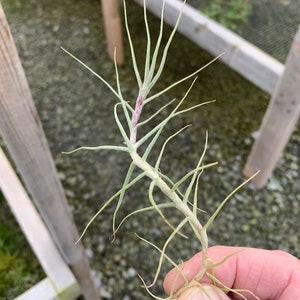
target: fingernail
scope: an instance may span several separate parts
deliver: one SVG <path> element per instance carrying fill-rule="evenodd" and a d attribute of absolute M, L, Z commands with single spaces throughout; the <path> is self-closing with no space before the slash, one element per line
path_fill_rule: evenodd
<path fill-rule="evenodd" d="M 180 296 L 179 300 L 203 300 L 208 298 L 203 298 L 203 292 L 197 287 L 193 287 L 187 290 Z"/>
<path fill-rule="evenodd" d="M 203 295 L 204 294 L 200 291 L 198 290 L 200 289 L 195 289 L 195 291 L 193 291 L 189 296 L 188 294 L 187 300 L 197 300 L 202 299 Z"/>
<path fill-rule="evenodd" d="M 209 285 L 203 285 L 201 288 L 196 286 L 192 287 L 184 292 L 182 294 L 179 298 L 179 300 L 206 300 L 210 299 L 221 300 L 229 300 L 230 298 L 220 289 L 215 286 Z"/>

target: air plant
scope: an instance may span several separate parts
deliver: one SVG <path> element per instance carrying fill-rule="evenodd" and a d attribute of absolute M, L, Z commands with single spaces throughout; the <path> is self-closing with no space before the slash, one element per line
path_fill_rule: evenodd
<path fill-rule="evenodd" d="M 151 122 L 164 110 L 171 107 L 175 100 L 162 105 L 152 116 L 145 120 L 141 119 L 143 110 L 167 91 L 185 81 L 196 76 L 200 71 L 215 61 L 218 57 L 189 75 L 179 80 L 157 93 L 150 93 L 162 74 L 170 46 L 178 26 L 186 0 L 184 0 L 173 30 L 161 52 L 164 24 L 165 1 L 162 1 L 161 13 L 160 30 L 153 52 L 150 50 L 152 42 L 147 15 L 146 0 L 144 0 L 144 20 L 147 38 L 147 44 L 143 79 L 138 66 L 133 43 L 128 24 L 126 4 L 124 0 L 125 25 L 129 42 L 134 71 L 139 91 L 134 105 L 123 98 L 117 65 L 115 60 L 116 89 L 102 77 L 68 51 L 62 49 L 97 77 L 108 87 L 118 100 L 114 107 L 114 117 L 123 140 L 123 145 L 106 145 L 95 147 L 81 147 L 67 153 L 71 153 L 81 150 L 108 150 L 126 152 L 132 159 L 122 187 L 109 199 L 104 204 L 90 220 L 83 231 L 80 240 L 91 224 L 103 210 L 113 202 L 117 202 L 113 217 L 113 237 L 121 226 L 130 216 L 154 209 L 172 230 L 172 232 L 161 249 L 144 238 L 138 237 L 154 247 L 160 254 L 159 264 L 152 283 L 147 285 L 141 278 L 146 289 L 155 299 L 163 299 L 152 294 L 149 288 L 156 283 L 164 260 L 169 261 L 179 272 L 186 283 L 180 291 L 181 292 L 193 285 L 201 286 L 199 279 L 205 274 L 211 277 L 214 283 L 220 288 L 227 291 L 231 290 L 225 286 L 214 277 L 213 269 L 228 258 L 226 256 L 222 262 L 212 263 L 207 255 L 208 243 L 207 230 L 230 197 L 240 188 L 253 178 L 250 178 L 238 187 L 223 200 L 217 209 L 204 225 L 197 216 L 199 210 L 197 201 L 198 185 L 200 175 L 203 170 L 216 165 L 216 163 L 204 164 L 203 160 L 207 149 L 208 136 L 206 132 L 206 141 L 203 147 L 203 151 L 194 169 L 188 172 L 180 179 L 175 182 L 160 171 L 160 165 L 165 149 L 170 141 L 189 126 L 185 126 L 165 140 L 160 150 L 154 166 L 148 162 L 148 158 L 166 125 L 173 119 L 212 101 L 198 104 L 189 108 L 182 108 L 182 104 L 186 99 L 196 79 L 194 79 L 191 85 L 182 98 L 170 112 L 166 118 L 151 127 L 153 128 L 143 136 L 138 135 L 140 127 Z M 195 235 L 199 241 L 203 255 L 202 267 L 192 282 L 188 281 L 173 259 L 166 254 L 166 250 L 173 237 L 178 234 L 182 235 L 181 231 L 188 223 Z M 150 183 L 148 191 L 150 205 L 132 212 L 117 225 L 116 218 L 123 202 L 126 191 L 145 177 L 149 178 Z M 182 214 L 182 220 L 176 225 L 172 225 L 163 213 L 163 209 L 178 209 Z M 155 189 L 159 189 L 167 198 L 166 202 L 156 202 L 154 195 Z M 171 294 L 167 299 L 178 299 L 178 291 Z M 233 290 L 243 299 L 247 299 L 241 291 Z M 119 116 L 121 112 L 125 118 L 124 125 L 120 120 Z M 182 191 L 184 182 L 187 187 Z M 138 168 L 141 172 L 133 172 Z"/>

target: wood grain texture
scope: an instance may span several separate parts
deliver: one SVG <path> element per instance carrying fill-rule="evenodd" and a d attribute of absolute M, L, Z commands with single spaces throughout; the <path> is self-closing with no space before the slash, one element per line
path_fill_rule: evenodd
<path fill-rule="evenodd" d="M 78 238 L 78 234 L 61 184 L 56 169 L 38 114 L 34 105 L 29 87 L 1 4 L 0 5 L 0 132 L 4 140 L 6 146 L 27 188 L 50 232 L 52 237 L 68 265 L 70 266 L 84 293 L 87 299 L 100 299 L 94 287 L 90 274 L 89 264 L 81 244 L 73 245 Z"/>
<path fill-rule="evenodd" d="M 44 271 L 48 277 L 48 281 L 51 282 L 53 296 L 60 294 L 63 294 L 69 298 L 66 299 L 76 299 L 80 294 L 80 289 L 74 276 L 58 251 L 47 229 L 38 213 L 13 169 L 1 148 L 0 149 L 0 188 L 21 229 L 40 263 Z M 48 299 L 41 295 L 42 291 L 30 291 L 31 297 L 33 292 L 35 293 L 39 293 L 40 298 L 26 298 L 29 299 Z M 24 297 L 19 299 L 25 299 Z"/>
<path fill-rule="evenodd" d="M 295 127 L 300 115 L 300 25 L 296 34 L 286 62 L 285 70 L 274 91 L 270 102 L 259 131 L 259 136 L 253 146 L 244 169 L 245 176 L 249 177 L 258 170 L 261 170 L 260 174 L 252 182 L 259 188 L 263 187 L 266 183 L 271 174 Z"/>
<path fill-rule="evenodd" d="M 116 50 L 116 56 L 115 56 L 117 64 L 123 64 L 124 60 L 123 45 L 122 28 L 121 24 L 119 8 L 119 4 L 118 0 L 102 0 L 102 10 L 105 30 L 107 43 L 107 50 L 110 58 L 114 61 L 114 53 Z"/>

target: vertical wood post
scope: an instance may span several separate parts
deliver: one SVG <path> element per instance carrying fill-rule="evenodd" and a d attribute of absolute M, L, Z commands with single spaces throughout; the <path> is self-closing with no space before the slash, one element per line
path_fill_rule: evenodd
<path fill-rule="evenodd" d="M 107 43 L 107 48 L 109 56 L 113 61 L 114 57 L 114 52 L 116 48 L 116 60 L 117 64 L 122 64 L 124 61 L 123 47 L 122 30 L 121 22 L 120 17 L 118 0 L 101 0 L 102 5 L 103 17 Z"/>
<path fill-rule="evenodd" d="M 259 137 L 255 142 L 248 158 L 243 172 L 246 177 L 249 177 L 259 169 L 262 171 L 252 181 L 259 189 L 265 185 L 273 170 L 295 127 L 297 121 L 300 115 L 300 25 L 296 34 L 287 59 L 284 72 L 277 84 L 272 95 L 269 105 L 262 122 L 259 132 Z"/>
<path fill-rule="evenodd" d="M 78 238 L 78 234 L 64 194 L 64 192 L 58 176 L 38 114 L 34 105 L 29 87 L 3 10 L 0 2 L 0 132 L 9 151 L 21 175 L 28 190 L 35 202 L 51 234 L 67 264 L 70 266 L 82 290 L 84 297 L 88 300 L 95 300 L 100 298 L 95 288 L 91 277 L 89 264 L 83 248 L 82 244 L 75 245 L 75 242 Z"/>

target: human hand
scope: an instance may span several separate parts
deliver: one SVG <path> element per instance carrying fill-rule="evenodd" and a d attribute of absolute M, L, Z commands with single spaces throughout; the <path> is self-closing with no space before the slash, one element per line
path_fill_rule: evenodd
<path fill-rule="evenodd" d="M 215 246 L 208 249 L 208 256 L 215 264 L 221 261 L 227 256 L 233 254 L 225 262 L 214 268 L 214 274 L 216 278 L 229 288 L 240 290 L 246 290 L 254 294 L 257 298 L 246 292 L 242 292 L 246 299 L 275 300 L 300 300 L 300 260 L 290 254 L 277 250 L 267 250 L 250 248 L 219 246 Z M 205 275 L 201 278 L 200 282 L 205 285 L 202 287 L 206 290 L 206 294 L 199 287 L 195 286 L 187 289 L 179 296 L 178 300 L 216 300 L 241 299 L 232 293 L 223 292 L 220 288 L 214 285 L 209 277 Z M 201 268 L 202 260 L 202 253 L 200 252 L 189 260 L 179 266 L 189 281 L 193 279 Z M 165 278 L 164 285 L 165 291 L 169 294 L 178 290 L 184 285 L 184 281 L 176 269 L 172 269 Z M 207 295 L 210 294 L 210 299 Z"/>

